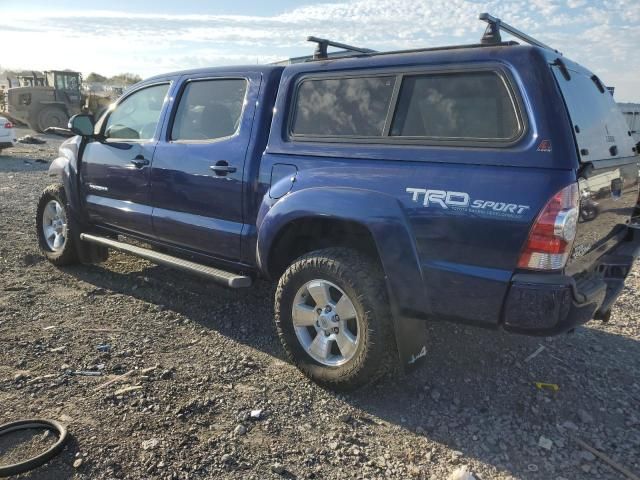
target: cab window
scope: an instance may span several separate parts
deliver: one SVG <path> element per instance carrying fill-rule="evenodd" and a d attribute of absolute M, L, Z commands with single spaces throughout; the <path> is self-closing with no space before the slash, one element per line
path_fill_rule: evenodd
<path fill-rule="evenodd" d="M 78 77 L 75 75 L 71 75 L 60 73 L 55 74 L 55 84 L 57 89 L 64 90 L 78 90 L 79 88 L 78 81 Z"/>
<path fill-rule="evenodd" d="M 152 86 L 134 92 L 117 105 L 107 119 L 104 134 L 107 139 L 130 140 L 148 140 L 153 138 L 157 128 L 166 96 L 170 85 L 166 83 Z"/>

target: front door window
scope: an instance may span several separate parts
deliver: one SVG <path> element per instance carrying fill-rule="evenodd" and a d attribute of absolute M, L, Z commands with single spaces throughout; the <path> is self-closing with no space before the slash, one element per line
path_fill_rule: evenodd
<path fill-rule="evenodd" d="M 170 85 L 168 83 L 148 87 L 131 94 L 118 104 L 108 117 L 105 129 L 105 135 L 106 139 L 123 140 L 149 140 L 154 137 L 160 118 L 165 99 Z"/>

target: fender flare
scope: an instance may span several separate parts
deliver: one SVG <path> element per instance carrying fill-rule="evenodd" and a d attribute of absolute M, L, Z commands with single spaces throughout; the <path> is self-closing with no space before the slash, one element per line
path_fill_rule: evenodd
<path fill-rule="evenodd" d="M 85 142 L 80 136 L 70 138 L 63 143 L 59 150 L 60 156 L 53 161 L 49 168 L 49 176 L 57 178 L 65 189 L 71 217 L 69 221 L 74 223 L 73 231 L 75 236 L 76 246 L 80 260 L 84 263 L 97 263 L 103 261 L 107 258 L 107 251 L 104 247 L 94 244 L 81 241 L 80 235 L 89 225 L 80 189 L 80 168 L 82 151 L 84 150 Z"/>
<path fill-rule="evenodd" d="M 320 187 L 300 190 L 289 194 L 277 201 L 265 196 L 256 221 L 258 234 L 256 252 L 258 265 L 262 272 L 268 275 L 269 256 L 276 238 L 291 222 L 304 218 L 334 219 L 358 223 L 363 226 L 371 233 L 384 271 L 399 355 L 405 369 L 414 368 L 426 354 L 426 327 L 424 319 L 417 319 L 413 312 L 425 312 L 427 305 L 419 259 L 413 235 L 405 214 L 397 199 L 388 195 L 361 189 Z"/>
<path fill-rule="evenodd" d="M 80 191 L 79 172 L 80 156 L 84 146 L 81 137 L 77 136 L 68 139 L 59 147 L 59 156 L 53 161 L 49 167 L 49 176 L 57 178 L 64 187 L 71 212 L 77 222 L 82 224 L 86 224 L 86 216 L 82 207 L 82 200 Z"/>

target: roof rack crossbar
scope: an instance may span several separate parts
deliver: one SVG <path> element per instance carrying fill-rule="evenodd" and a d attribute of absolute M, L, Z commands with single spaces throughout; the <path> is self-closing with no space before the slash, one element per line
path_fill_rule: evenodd
<path fill-rule="evenodd" d="M 557 50 L 547 45 L 524 33 L 512 26 L 493 16 L 488 13 L 482 13 L 478 16 L 481 21 L 485 21 L 488 25 L 486 30 L 481 40 L 482 44 L 501 43 L 500 30 L 503 30 L 518 38 L 523 41 L 532 45 L 557 52 Z"/>
<path fill-rule="evenodd" d="M 313 56 L 313 60 L 328 59 L 328 54 L 327 50 L 329 46 L 342 49 L 348 51 L 366 54 L 375 53 L 375 51 L 370 49 L 357 47 L 326 39 L 320 38 L 313 36 L 309 36 L 306 41 L 317 43 L 317 46 Z"/>

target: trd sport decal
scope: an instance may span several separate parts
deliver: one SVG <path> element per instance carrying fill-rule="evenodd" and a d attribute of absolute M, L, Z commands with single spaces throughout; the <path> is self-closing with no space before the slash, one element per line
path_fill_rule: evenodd
<path fill-rule="evenodd" d="M 461 192 L 437 190 L 417 188 L 406 188 L 406 192 L 412 194 L 412 201 L 418 203 L 422 203 L 424 207 L 433 207 L 454 212 L 459 212 L 476 214 L 489 216 L 510 217 L 518 218 L 524 215 L 531 207 L 526 205 L 496 201 L 478 199 L 472 200 L 469 194 L 465 192 Z"/>

